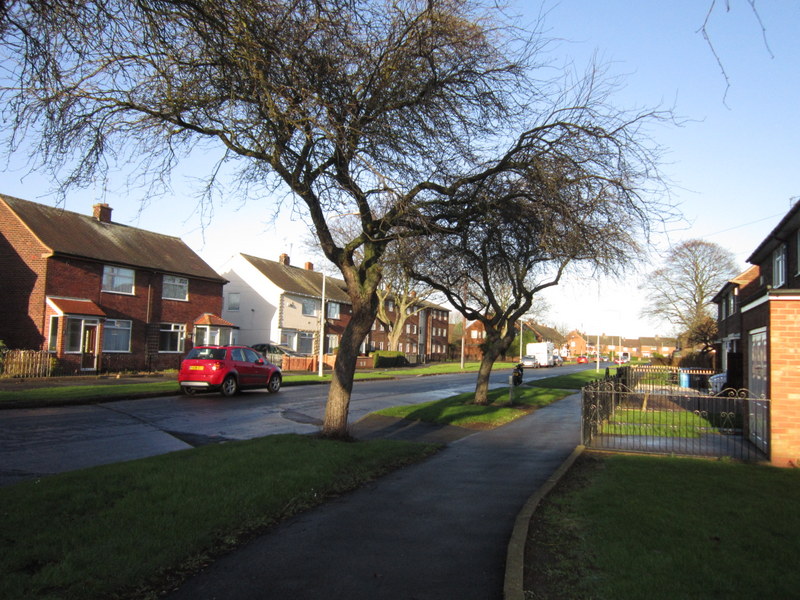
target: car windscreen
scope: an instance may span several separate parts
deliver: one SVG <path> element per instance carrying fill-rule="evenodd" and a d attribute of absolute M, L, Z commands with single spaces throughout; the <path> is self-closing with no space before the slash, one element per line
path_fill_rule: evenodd
<path fill-rule="evenodd" d="M 225 360 L 226 348 L 193 348 L 187 356 L 187 359 L 198 359 Z"/>

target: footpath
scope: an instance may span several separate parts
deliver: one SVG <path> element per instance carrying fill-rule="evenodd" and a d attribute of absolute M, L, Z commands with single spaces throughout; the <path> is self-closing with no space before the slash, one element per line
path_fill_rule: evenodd
<path fill-rule="evenodd" d="M 502 427 L 461 437 L 458 432 L 435 432 L 452 438 L 446 449 L 421 463 L 396 471 L 362 488 L 288 520 L 261 537 L 214 562 L 167 597 L 176 600 L 212 599 L 261 600 L 277 599 L 406 600 L 483 600 L 523 598 L 521 560 L 529 515 L 524 509 L 573 453 L 579 443 L 580 395 L 576 394 Z M 395 423 L 368 418 L 354 425 L 355 436 L 362 439 L 387 436 L 423 439 L 434 432 L 421 426 L 415 433 Z"/>

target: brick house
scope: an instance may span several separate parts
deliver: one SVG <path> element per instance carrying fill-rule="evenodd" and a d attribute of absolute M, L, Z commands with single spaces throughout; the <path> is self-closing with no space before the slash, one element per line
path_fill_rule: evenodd
<path fill-rule="evenodd" d="M 516 322 L 515 328 L 518 332 L 522 328 L 526 340 L 530 342 L 527 332 L 531 333 L 535 342 L 552 342 L 560 355 L 567 357 L 567 338 L 561 334 L 555 329 L 532 321 Z M 480 347 L 486 336 L 485 329 L 482 322 L 477 320 L 469 323 L 465 330 L 465 357 L 470 360 L 481 360 L 482 354 Z M 519 348 L 512 345 L 508 350 L 508 356 L 516 356 L 519 352 Z"/>
<path fill-rule="evenodd" d="M 779 465 L 800 465 L 800 203 L 796 203 L 746 261 L 753 266 L 723 286 L 714 299 L 718 307 L 719 344 L 730 383 L 748 389 L 750 396 L 770 398 L 771 437 L 769 447 L 772 463 Z"/>
<path fill-rule="evenodd" d="M 449 310 L 439 305 L 423 300 L 419 300 L 419 306 L 411 310 L 407 308 L 407 316 L 398 343 L 397 351 L 418 357 L 422 362 L 446 360 L 448 351 L 449 321 Z M 370 351 L 389 350 L 389 330 L 385 324 L 376 320 L 369 335 L 368 342 Z M 392 299 L 388 299 L 386 309 L 390 320 L 396 323 L 396 312 L 398 308 Z"/>
<path fill-rule="evenodd" d="M 576 330 L 571 330 L 566 337 L 567 356 L 573 358 L 587 354 L 589 350 L 590 344 L 587 338 L 589 337 Z"/>
<path fill-rule="evenodd" d="M 648 337 L 632 338 L 610 335 L 584 334 L 575 330 L 567 335 L 567 344 L 571 357 L 582 355 L 595 355 L 598 351 L 602 355 L 608 356 L 612 360 L 618 357 L 623 353 L 627 353 L 632 357 L 650 359 L 656 354 L 669 357 L 676 349 L 677 343 L 676 338 Z"/>
<path fill-rule="evenodd" d="M 281 254 L 278 262 L 243 254 L 237 254 L 222 268 L 223 276 L 231 282 L 226 287 L 223 317 L 239 326 L 241 343 L 251 345 L 259 343 L 276 342 L 302 354 L 317 354 L 319 350 L 320 320 L 322 297 L 323 273 L 314 270 L 313 264 L 307 261 L 302 268 L 291 266 L 289 255 Z M 432 303 L 425 303 L 423 310 L 407 318 L 400 342 L 400 350 L 429 360 L 442 358 L 446 355 L 449 311 Z M 341 336 L 352 315 L 352 306 L 343 280 L 325 276 L 325 315 L 323 351 L 328 354 L 338 348 Z M 368 338 L 363 342 L 362 353 L 388 349 L 388 335 L 384 325 L 376 321 Z"/>
<path fill-rule="evenodd" d="M 220 318 L 224 280 L 180 239 L 111 222 L 111 208 L 106 204 L 95 204 L 92 217 L 0 194 L 0 272 L 4 281 L 0 288 L 0 337 L 9 348 L 49 350 L 63 372 L 96 372 L 102 370 L 133 370 L 174 368 L 193 343 L 230 343 L 236 337 L 233 325 Z"/>

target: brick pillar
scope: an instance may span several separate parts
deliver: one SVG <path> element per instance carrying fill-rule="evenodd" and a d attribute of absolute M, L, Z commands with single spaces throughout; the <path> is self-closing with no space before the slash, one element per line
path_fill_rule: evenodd
<path fill-rule="evenodd" d="M 800 466 L 800 292 L 796 295 L 770 294 L 769 327 L 768 331 L 771 411 L 771 462 L 777 466 Z"/>

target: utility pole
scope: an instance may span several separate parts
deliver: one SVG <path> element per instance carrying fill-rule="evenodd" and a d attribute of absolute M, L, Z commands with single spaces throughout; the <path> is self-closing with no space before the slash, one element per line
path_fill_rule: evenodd
<path fill-rule="evenodd" d="M 326 294 L 326 277 L 324 273 L 322 275 L 322 295 L 320 319 L 320 331 L 319 336 L 320 340 L 319 347 L 318 374 L 319 378 L 323 376 L 324 343 L 326 312 L 325 308 Z"/>

